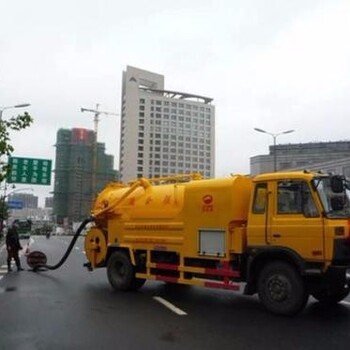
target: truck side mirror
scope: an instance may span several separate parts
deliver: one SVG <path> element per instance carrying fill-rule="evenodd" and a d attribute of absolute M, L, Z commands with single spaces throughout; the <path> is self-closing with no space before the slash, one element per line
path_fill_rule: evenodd
<path fill-rule="evenodd" d="M 330 178 L 330 182 L 331 188 L 334 193 L 342 193 L 344 190 L 344 179 L 343 177 L 338 175 L 335 175 Z"/>
<path fill-rule="evenodd" d="M 338 196 L 334 196 L 330 198 L 330 202 L 332 209 L 332 210 L 337 211 L 343 210 L 345 203 L 344 197 Z"/>

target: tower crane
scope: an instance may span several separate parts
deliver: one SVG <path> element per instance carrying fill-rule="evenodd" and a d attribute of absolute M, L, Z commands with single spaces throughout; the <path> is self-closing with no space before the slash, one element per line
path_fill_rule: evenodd
<path fill-rule="evenodd" d="M 81 112 L 87 112 L 94 113 L 94 133 L 93 154 L 92 175 L 92 199 L 93 201 L 96 194 L 96 181 L 97 161 L 97 152 L 98 130 L 98 124 L 100 115 L 110 116 L 111 115 L 117 116 L 120 115 L 116 113 L 103 111 L 99 110 L 99 104 L 96 104 L 96 109 L 81 108 Z"/>

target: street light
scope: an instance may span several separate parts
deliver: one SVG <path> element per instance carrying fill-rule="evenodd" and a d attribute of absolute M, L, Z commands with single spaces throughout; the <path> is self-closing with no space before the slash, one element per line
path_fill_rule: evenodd
<path fill-rule="evenodd" d="M 284 134 L 287 134 L 292 133 L 296 130 L 289 130 L 277 133 L 272 133 L 259 128 L 254 128 L 255 131 L 267 134 L 272 136 L 273 137 L 274 153 L 274 172 L 278 171 L 277 170 L 277 165 L 276 148 L 276 140 L 277 136 Z"/>
<path fill-rule="evenodd" d="M 7 187 L 5 185 L 4 191 L 5 192 L 1 195 L 0 200 L 5 201 L 6 199 L 7 198 L 15 193 L 23 191 L 29 191 L 34 192 L 34 189 L 32 188 L 18 188 L 13 190 L 8 193 L 6 193 L 6 191 Z"/>
<path fill-rule="evenodd" d="M 4 195 L 4 197 L 7 197 L 17 192 L 24 191 L 29 191 L 34 192 L 34 189 L 32 188 L 17 188 L 19 189 L 15 189 Z"/>
<path fill-rule="evenodd" d="M 0 120 L 2 120 L 2 117 L 3 111 L 7 109 L 22 108 L 30 106 L 30 104 L 29 103 L 25 103 L 23 104 L 19 104 L 12 106 L 0 107 Z"/>

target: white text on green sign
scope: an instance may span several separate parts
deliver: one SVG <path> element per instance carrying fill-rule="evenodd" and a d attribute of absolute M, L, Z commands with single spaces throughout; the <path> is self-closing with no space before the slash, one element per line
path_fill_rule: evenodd
<path fill-rule="evenodd" d="M 7 179 L 8 183 L 36 184 L 39 185 L 50 185 L 51 183 L 52 160 L 42 159 L 25 158 L 17 157 L 10 157 L 9 160 L 10 171 Z"/>

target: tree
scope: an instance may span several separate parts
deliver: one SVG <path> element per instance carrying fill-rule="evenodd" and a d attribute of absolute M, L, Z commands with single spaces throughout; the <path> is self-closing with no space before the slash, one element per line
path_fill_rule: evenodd
<path fill-rule="evenodd" d="M 4 120 L 1 117 L 0 122 L 0 183 L 2 183 L 6 178 L 10 170 L 7 162 L 7 158 L 6 161 L 3 156 L 11 156 L 14 149 L 13 145 L 11 143 L 10 135 L 10 131 L 19 131 L 28 127 L 32 124 L 33 118 L 25 111 L 24 114 Z M 0 195 L 0 236 L 3 228 L 3 221 L 8 218 L 8 208 L 5 199 L 6 199 L 5 195 Z"/>
<path fill-rule="evenodd" d="M 8 208 L 8 207 L 5 201 L 1 198 L 0 203 L 0 225 L 2 221 L 7 219 L 9 215 Z M 2 230 L 2 226 L 0 226 L 0 227 Z"/>
<path fill-rule="evenodd" d="M 10 131 L 19 131 L 28 127 L 33 123 L 33 119 L 27 112 L 23 112 L 25 113 L 16 117 L 12 117 L 6 120 L 1 119 L 0 122 L 0 183 L 5 180 L 7 175 L 9 171 L 9 166 L 8 168 L 7 160 L 3 160 L 3 156 L 11 156 L 14 149 L 13 145 L 11 143 L 10 135 Z"/>

